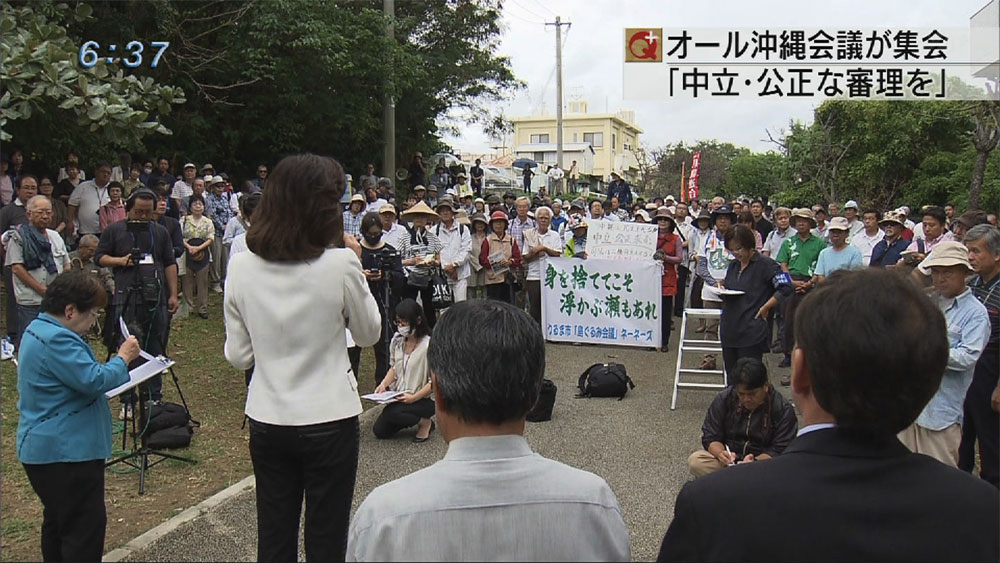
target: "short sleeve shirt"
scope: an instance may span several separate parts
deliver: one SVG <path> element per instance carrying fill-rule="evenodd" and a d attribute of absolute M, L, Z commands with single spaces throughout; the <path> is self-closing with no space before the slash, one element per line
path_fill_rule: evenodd
<path fill-rule="evenodd" d="M 832 247 L 827 247 L 820 252 L 815 269 L 815 274 L 823 276 L 828 276 L 836 270 L 845 269 L 858 269 L 864 266 L 863 258 L 859 249 L 852 244 L 838 251 Z"/>
<path fill-rule="evenodd" d="M 57 269 L 56 273 L 50 274 L 44 266 L 26 271 L 30 276 L 46 288 L 64 268 L 68 262 L 68 253 L 62 238 L 56 231 L 49 229 L 44 230 L 51 246 L 52 255 Z M 13 276 L 13 283 L 15 299 L 17 304 L 27 306 L 40 306 L 43 296 L 21 281 L 17 276 Z M 10 266 L 14 264 L 24 264 L 22 237 L 18 233 L 11 237 L 7 250 L 5 265 Z"/>
<path fill-rule="evenodd" d="M 80 234 L 101 234 L 99 214 L 100 207 L 110 201 L 107 187 L 98 187 L 92 179 L 91 181 L 81 182 L 74 190 L 69 199 L 68 205 L 78 207 L 77 216 Z"/>
<path fill-rule="evenodd" d="M 777 262 L 787 264 L 790 275 L 810 277 L 814 274 L 820 252 L 826 247 L 826 243 L 820 238 L 811 234 L 809 238 L 804 241 L 796 234 L 784 241 L 776 259 Z"/>

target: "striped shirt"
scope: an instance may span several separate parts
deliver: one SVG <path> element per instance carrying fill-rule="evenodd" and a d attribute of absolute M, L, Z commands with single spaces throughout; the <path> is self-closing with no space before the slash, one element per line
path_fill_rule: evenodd
<path fill-rule="evenodd" d="M 443 246 L 439 239 L 432 231 L 428 231 L 422 228 L 418 229 L 414 228 L 413 232 L 402 234 L 399 239 L 399 252 L 402 260 L 406 260 L 411 258 L 425 256 L 429 254 L 437 254 L 442 250 Z M 405 266 L 406 272 L 415 272 L 429 275 L 434 269 L 426 266 Z"/>

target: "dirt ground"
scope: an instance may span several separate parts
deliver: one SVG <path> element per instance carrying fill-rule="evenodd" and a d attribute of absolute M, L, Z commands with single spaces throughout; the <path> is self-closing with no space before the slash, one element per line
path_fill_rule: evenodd
<path fill-rule="evenodd" d="M 112 550 L 183 510 L 253 473 L 248 450 L 248 431 L 242 428 L 245 397 L 244 375 L 227 364 L 222 353 L 225 337 L 221 308 L 221 295 L 211 294 L 209 319 L 203 320 L 194 315 L 182 320 L 177 318 L 172 325 L 168 355 L 178 362 L 175 369 L 181 390 L 194 418 L 201 422 L 190 447 L 173 453 L 196 460 L 194 465 L 169 459 L 147 471 L 145 495 L 138 495 L 139 471 L 120 464 L 106 470 L 106 502 L 108 519 L 105 552 Z M 18 421 L 16 369 L 10 360 L 0 363 L 0 437 L 2 441 L 0 452 L 0 558 L 4 561 L 41 560 L 40 535 L 42 508 L 16 456 L 15 441 Z M 364 393 L 372 391 L 373 354 L 367 349 L 362 358 L 360 389 Z M 178 391 L 169 377 L 163 381 L 164 400 L 181 403 Z M 116 430 L 122 427 L 117 421 L 119 406 L 116 398 L 111 404 Z M 107 352 L 101 344 L 94 344 L 98 357 L 103 358 Z M 114 448 L 121 448 L 121 434 L 115 434 Z"/>

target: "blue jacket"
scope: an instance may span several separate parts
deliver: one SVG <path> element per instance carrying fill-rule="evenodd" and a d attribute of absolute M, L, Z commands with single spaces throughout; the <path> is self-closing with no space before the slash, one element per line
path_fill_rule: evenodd
<path fill-rule="evenodd" d="M 32 464 L 85 461 L 108 458 L 111 452 L 111 412 L 103 393 L 129 381 L 128 369 L 123 359 L 117 356 L 106 364 L 98 363 L 91 347 L 78 335 L 51 316 L 43 313 L 30 323 L 22 337 L 19 354 L 18 383 L 20 417 L 17 434 L 17 455 L 21 463 Z"/>

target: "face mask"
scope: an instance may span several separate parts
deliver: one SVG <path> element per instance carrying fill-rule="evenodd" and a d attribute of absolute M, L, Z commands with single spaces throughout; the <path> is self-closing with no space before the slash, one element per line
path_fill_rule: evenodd
<path fill-rule="evenodd" d="M 408 326 L 399 326 L 401 327 L 397 327 L 397 331 L 400 336 L 405 337 L 409 335 L 410 333 L 410 327 Z"/>
<path fill-rule="evenodd" d="M 372 246 L 378 244 L 381 238 L 381 234 L 373 236 L 367 233 L 363 235 L 365 242 Z"/>
<path fill-rule="evenodd" d="M 151 171 L 154 170 L 150 167 L 146 167 L 148 168 L 144 168 L 145 173 L 149 174 L 153 172 Z"/>

